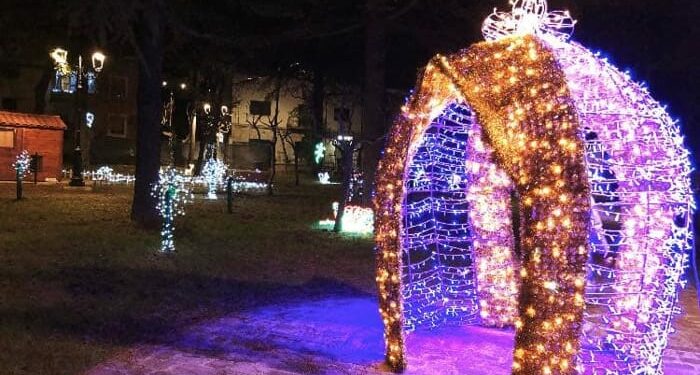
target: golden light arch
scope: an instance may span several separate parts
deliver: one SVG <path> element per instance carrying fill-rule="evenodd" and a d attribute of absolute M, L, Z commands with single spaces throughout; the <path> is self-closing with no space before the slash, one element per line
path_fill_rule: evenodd
<path fill-rule="evenodd" d="M 542 366 L 555 358 L 551 366 L 565 371 L 575 362 L 584 304 L 583 296 L 587 257 L 590 194 L 576 109 L 568 90 L 565 77 L 550 50 L 534 36 L 522 36 L 477 44 L 452 58 L 438 56 L 426 67 L 417 90 L 394 127 L 379 167 L 375 200 L 380 310 L 384 322 L 388 363 L 395 369 L 405 368 L 404 316 L 401 283 L 402 256 L 401 231 L 405 166 L 415 146 L 434 117 L 451 101 L 467 102 L 473 109 L 483 130 L 484 137 L 494 150 L 494 156 L 513 182 L 521 198 L 520 202 L 523 264 L 521 271 L 521 308 L 515 322 L 517 328 L 514 367 L 528 373 L 542 371 Z"/>
<path fill-rule="evenodd" d="M 487 41 L 448 57 L 436 56 L 425 69 L 413 94 L 391 132 L 377 174 L 375 203 L 380 309 L 385 328 L 387 362 L 397 372 L 406 367 L 405 333 L 418 327 L 457 323 L 516 328 L 513 372 L 528 374 L 660 374 L 678 298 L 693 241 L 692 216 L 695 206 L 690 187 L 690 161 L 678 125 L 648 91 L 601 57 L 569 39 L 575 22 L 567 12 L 547 10 L 546 0 L 512 0 L 512 13 L 493 11 L 481 28 Z"/>

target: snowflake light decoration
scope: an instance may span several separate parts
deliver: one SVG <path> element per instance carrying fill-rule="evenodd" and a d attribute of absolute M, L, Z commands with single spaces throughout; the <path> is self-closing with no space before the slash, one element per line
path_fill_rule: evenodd
<path fill-rule="evenodd" d="M 663 351 L 667 344 L 692 241 L 692 216 L 695 206 L 690 187 L 690 162 L 678 126 L 645 88 L 583 46 L 568 40 L 575 24 L 567 12 L 548 12 L 544 0 L 517 0 L 511 13 L 494 13 L 483 23 L 485 41 L 452 56 L 437 56 L 427 65 L 416 90 L 395 124 L 378 170 L 375 201 L 377 256 L 377 277 L 388 364 L 396 371 L 405 368 L 405 334 L 412 329 L 451 322 L 492 326 L 515 325 L 516 333 L 513 367 L 514 374 L 661 374 Z"/>

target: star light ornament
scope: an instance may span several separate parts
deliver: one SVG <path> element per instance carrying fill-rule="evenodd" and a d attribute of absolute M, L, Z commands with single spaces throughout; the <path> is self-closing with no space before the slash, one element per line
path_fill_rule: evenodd
<path fill-rule="evenodd" d="M 185 216 L 185 205 L 192 201 L 192 194 L 187 185 L 187 179 L 183 176 L 174 168 L 169 168 L 160 171 L 159 182 L 153 188 L 152 195 L 158 199 L 156 208 L 159 212 L 162 218 L 161 241 L 160 251 L 164 253 L 170 253 L 175 251 L 174 232 L 174 221 L 176 216 Z"/>
<path fill-rule="evenodd" d="M 213 200 L 217 199 L 217 194 L 216 194 L 218 186 L 222 183 L 223 178 L 227 172 L 228 166 L 224 163 L 218 159 L 210 158 L 205 164 L 202 170 L 202 174 L 207 184 L 208 188 L 207 199 L 211 199 Z"/>
<path fill-rule="evenodd" d="M 377 172 L 375 203 L 377 255 L 377 280 L 385 332 L 387 362 L 396 371 L 406 367 L 406 334 L 414 329 L 449 324 L 478 324 L 486 326 L 516 326 L 513 374 L 661 374 L 663 353 L 670 333 L 693 241 L 692 216 L 695 206 L 690 186 L 691 163 L 678 126 L 645 88 L 582 45 L 569 40 L 575 23 L 567 12 L 548 12 L 545 1 L 514 1 L 511 13 L 494 12 L 483 24 L 486 41 L 450 56 L 437 56 L 426 66 L 416 89 L 394 125 Z"/>

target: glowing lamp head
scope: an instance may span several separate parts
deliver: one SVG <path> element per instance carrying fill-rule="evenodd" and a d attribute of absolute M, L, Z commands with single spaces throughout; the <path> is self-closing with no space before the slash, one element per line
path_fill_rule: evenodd
<path fill-rule="evenodd" d="M 223 105 L 222 107 L 221 105 L 220 111 L 221 109 L 221 114 L 224 116 L 228 115 L 229 110 L 227 106 Z"/>
<path fill-rule="evenodd" d="M 95 72 L 101 72 L 104 66 L 104 62 L 106 58 L 106 56 L 102 53 L 98 51 L 98 52 L 93 53 L 92 58 L 92 65 Z"/>
<path fill-rule="evenodd" d="M 211 105 L 208 103 L 204 103 L 203 108 L 205 113 L 209 114 L 211 111 Z"/>
<path fill-rule="evenodd" d="M 166 81 L 162 81 L 162 87 L 166 87 L 168 84 L 168 82 Z"/>
<path fill-rule="evenodd" d="M 183 90 L 185 90 L 187 88 L 187 84 L 185 83 L 181 83 L 180 85 L 180 89 Z"/>
<path fill-rule="evenodd" d="M 63 65 L 67 64 L 67 61 L 68 51 L 64 49 L 60 48 L 56 48 L 51 51 L 50 55 L 51 57 L 54 61 L 56 65 Z"/>

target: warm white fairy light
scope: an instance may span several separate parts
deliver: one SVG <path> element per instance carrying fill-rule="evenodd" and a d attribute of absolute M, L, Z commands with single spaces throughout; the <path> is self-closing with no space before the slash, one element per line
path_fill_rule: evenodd
<path fill-rule="evenodd" d="M 161 241 L 161 252 L 168 253 L 175 251 L 174 232 L 174 220 L 176 216 L 181 216 L 185 214 L 185 205 L 192 200 L 192 194 L 187 185 L 187 179 L 180 174 L 175 168 L 169 168 L 161 170 L 158 184 L 153 187 L 152 194 L 158 199 L 157 208 L 162 218 Z"/>
<path fill-rule="evenodd" d="M 227 172 L 228 168 L 226 164 L 219 160 L 214 158 L 211 158 L 207 160 L 202 169 L 202 174 L 208 186 L 207 199 L 217 199 L 217 194 L 216 194 L 218 186 L 222 183 L 222 181 Z"/>

